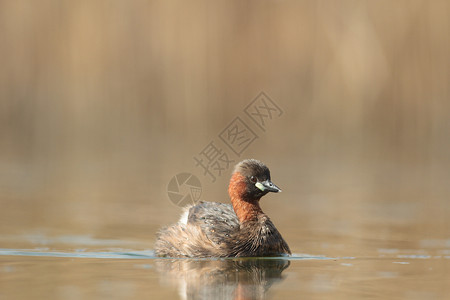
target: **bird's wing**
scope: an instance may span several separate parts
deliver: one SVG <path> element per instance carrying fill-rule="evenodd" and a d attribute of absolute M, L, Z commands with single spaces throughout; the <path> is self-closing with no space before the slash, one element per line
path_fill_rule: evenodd
<path fill-rule="evenodd" d="M 187 224 L 195 225 L 200 227 L 210 240 L 217 244 L 220 244 L 229 239 L 231 234 L 237 230 L 239 230 L 240 223 L 231 205 L 227 204 L 211 202 L 204 202 L 202 201 L 190 208 L 187 218 Z"/>

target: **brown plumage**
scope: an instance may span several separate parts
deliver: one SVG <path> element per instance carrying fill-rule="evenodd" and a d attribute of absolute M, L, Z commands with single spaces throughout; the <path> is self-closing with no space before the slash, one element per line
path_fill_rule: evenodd
<path fill-rule="evenodd" d="M 183 215 L 179 222 L 159 231 L 155 248 L 157 256 L 180 257 L 233 257 L 256 256 L 276 256 L 292 254 L 289 247 L 268 216 L 264 214 L 259 204 L 260 198 L 269 192 L 277 192 L 282 191 L 271 182 L 269 169 L 262 163 L 253 159 L 248 159 L 237 164 L 231 178 L 228 190 L 232 205 L 212 202 L 202 202 L 185 208 Z"/>

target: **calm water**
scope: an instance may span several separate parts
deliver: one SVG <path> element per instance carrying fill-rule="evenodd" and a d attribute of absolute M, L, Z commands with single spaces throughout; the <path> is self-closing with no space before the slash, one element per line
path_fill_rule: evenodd
<path fill-rule="evenodd" d="M 75 194 L 63 199 L 30 197 L 26 199 L 18 197 L 3 198 L 0 213 L 0 299 L 122 299 L 139 298 L 162 299 L 351 299 L 371 298 L 388 299 L 448 299 L 450 294 L 450 211 L 446 194 L 419 184 L 405 184 L 396 189 L 377 189 L 354 178 L 353 185 L 336 176 L 334 184 L 327 181 L 328 188 L 315 188 L 303 178 L 299 178 L 285 166 L 272 173 L 273 180 L 283 188 L 283 193 L 266 195 L 261 201 L 262 208 L 269 215 L 288 243 L 294 255 L 287 258 L 232 259 L 163 259 L 154 257 L 153 249 L 156 231 L 161 227 L 177 220 L 181 209 L 168 200 L 163 179 L 153 181 L 148 191 L 149 198 L 129 198 L 123 194 L 100 197 L 94 202 L 95 194 L 84 197 Z M 226 189 L 228 178 L 224 177 L 213 184 L 204 182 L 202 200 L 214 199 L 227 200 Z M 305 184 L 299 193 L 297 179 Z"/>
<path fill-rule="evenodd" d="M 86 235 L 66 235 L 52 236 L 36 232 L 17 235 L 3 235 L 0 239 L 2 247 L 0 251 L 0 299 L 24 299 L 28 298 L 57 299 L 120 299 L 139 298 L 162 299 L 280 299 L 306 298 L 311 299 L 358 299 L 362 298 L 399 299 L 446 299 L 450 293 L 450 239 L 428 239 L 414 240 L 414 235 L 408 240 L 380 240 L 369 238 L 363 239 L 341 235 L 312 237 L 305 235 L 303 242 L 291 243 L 291 248 L 297 251 L 303 249 L 316 249 L 316 253 L 296 253 L 290 258 L 212 259 L 163 259 L 155 257 L 151 248 L 145 249 L 148 241 L 101 239 Z M 8 245 L 20 245 L 20 248 L 8 248 Z"/>
<path fill-rule="evenodd" d="M 320 299 L 327 298 L 365 298 L 445 299 L 450 291 L 448 286 L 450 262 L 450 250 L 442 250 L 436 255 L 431 255 L 424 251 L 402 251 L 398 249 L 379 249 L 380 254 L 375 257 L 359 257 L 333 258 L 298 255 L 288 259 L 269 258 L 253 259 L 197 260 L 185 259 L 158 259 L 152 256 L 152 251 L 119 251 L 115 249 L 93 252 L 76 251 L 70 252 L 56 252 L 42 249 L 28 250 L 1 249 L 1 299 L 30 298 L 63 299 L 98 298 L 118 299 L 136 297 L 149 297 L 154 299 L 278 299 L 303 297 Z"/>

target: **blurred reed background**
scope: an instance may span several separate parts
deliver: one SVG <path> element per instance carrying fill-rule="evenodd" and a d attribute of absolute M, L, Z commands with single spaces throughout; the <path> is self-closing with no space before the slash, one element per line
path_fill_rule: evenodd
<path fill-rule="evenodd" d="M 292 239 L 301 239 L 302 230 L 330 230 L 343 220 L 350 222 L 344 229 L 358 231 L 359 219 L 389 220 L 399 226 L 413 219 L 418 233 L 448 232 L 450 161 L 450 3 L 446 1 L 125 1 L 2 0 L 0 6 L 0 233 L 16 233 L 39 229 L 59 233 L 90 233 L 101 237 L 130 238 L 148 238 L 150 245 L 157 227 L 175 220 L 180 209 L 167 200 L 166 188 L 171 176 L 184 171 L 196 174 L 203 183 L 203 200 L 227 202 L 226 188 L 230 171 L 213 183 L 196 167 L 193 158 L 237 116 L 242 116 L 244 107 L 263 90 L 285 111 L 283 115 L 269 124 L 265 132 L 258 131 L 259 138 L 237 160 L 252 157 L 265 161 L 271 167 L 273 180 L 283 188 L 283 194 L 268 197 L 262 205 Z M 377 204 L 390 206 L 378 214 Z"/>

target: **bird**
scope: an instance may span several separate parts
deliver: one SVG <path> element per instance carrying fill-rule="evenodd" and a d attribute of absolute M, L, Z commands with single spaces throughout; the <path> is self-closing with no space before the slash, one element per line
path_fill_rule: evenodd
<path fill-rule="evenodd" d="M 236 164 L 230 180 L 228 190 L 231 204 L 201 201 L 195 204 L 185 207 L 178 222 L 158 231 L 155 246 L 155 255 L 161 257 L 249 257 L 288 256 L 292 254 L 288 245 L 269 217 L 263 212 L 260 206 L 260 199 L 269 192 L 278 193 L 282 190 L 272 182 L 269 168 L 263 163 L 255 159 L 246 159 Z"/>

